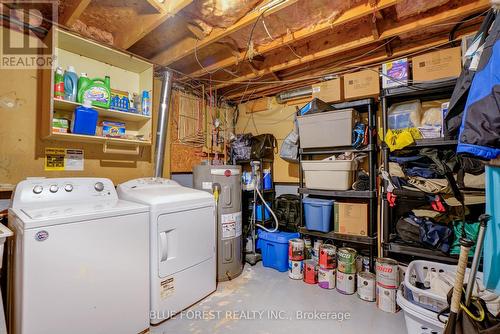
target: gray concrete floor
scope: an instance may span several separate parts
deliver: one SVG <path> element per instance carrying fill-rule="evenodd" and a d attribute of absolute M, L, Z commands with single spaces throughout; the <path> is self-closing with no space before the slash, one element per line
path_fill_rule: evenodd
<path fill-rule="evenodd" d="M 324 290 L 315 285 L 311 285 L 289 279 L 286 273 L 263 267 L 261 262 L 254 266 L 246 265 L 242 274 L 232 281 L 220 283 L 214 293 L 176 317 L 150 329 L 151 334 L 168 334 L 189 333 L 193 334 L 216 333 L 295 334 L 319 332 L 330 333 L 354 333 L 358 334 L 371 333 L 407 333 L 402 312 L 391 314 L 380 311 L 374 303 L 364 302 L 355 295 L 343 295 L 334 290 Z M 302 319 L 306 317 L 316 317 L 316 319 Z"/>

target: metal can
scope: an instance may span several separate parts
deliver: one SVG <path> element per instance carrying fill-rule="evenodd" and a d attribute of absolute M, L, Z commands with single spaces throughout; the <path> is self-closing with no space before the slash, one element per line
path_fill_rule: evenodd
<path fill-rule="evenodd" d="M 304 271 L 303 278 L 304 282 L 310 284 L 315 284 L 317 283 L 318 271 L 317 264 L 315 261 L 311 260 L 306 260 L 302 262 L 304 263 L 303 270 Z"/>
<path fill-rule="evenodd" d="M 377 285 L 376 288 L 376 294 L 377 306 L 380 310 L 391 313 L 395 313 L 399 311 L 399 307 L 396 301 L 397 289 L 393 289 L 385 288 L 381 286 Z"/>
<path fill-rule="evenodd" d="M 336 275 L 336 281 L 337 291 L 343 294 L 350 295 L 355 293 L 355 274 L 350 274 L 341 272 L 337 270 Z"/>
<path fill-rule="evenodd" d="M 298 261 L 304 260 L 304 240 L 298 238 L 294 238 L 289 240 L 289 260 Z"/>
<path fill-rule="evenodd" d="M 356 274 L 356 258 L 357 252 L 354 248 L 342 247 L 337 252 L 337 271 L 348 274 Z"/>
<path fill-rule="evenodd" d="M 334 245 L 328 244 L 324 244 L 320 246 L 319 253 L 319 264 L 320 268 L 329 269 L 335 269 L 337 265 L 336 256 L 336 248 Z"/>
<path fill-rule="evenodd" d="M 288 274 L 289 278 L 297 280 L 302 280 L 303 278 L 303 261 L 299 261 L 289 260 L 289 267 Z"/>
<path fill-rule="evenodd" d="M 386 258 L 376 258 L 376 279 L 377 285 L 385 288 L 392 289 L 397 289 L 399 285 L 399 267 L 398 262 L 392 259 Z"/>
<path fill-rule="evenodd" d="M 366 256 L 358 255 L 356 258 L 356 264 L 357 272 L 361 272 L 364 271 L 369 272 L 370 270 L 370 258 Z"/>
<path fill-rule="evenodd" d="M 323 243 L 323 240 L 319 239 L 316 239 L 314 242 L 313 251 L 313 255 L 314 257 L 318 257 L 319 255 L 319 251 L 320 247 Z"/>
<path fill-rule="evenodd" d="M 376 278 L 374 274 L 369 272 L 359 272 L 357 275 L 357 293 L 359 298 L 363 300 L 372 302 L 376 300 L 375 281 Z"/>
<path fill-rule="evenodd" d="M 336 285 L 336 274 L 335 269 L 329 269 L 321 268 L 321 266 L 318 270 L 318 286 L 325 289 L 334 289 Z"/>

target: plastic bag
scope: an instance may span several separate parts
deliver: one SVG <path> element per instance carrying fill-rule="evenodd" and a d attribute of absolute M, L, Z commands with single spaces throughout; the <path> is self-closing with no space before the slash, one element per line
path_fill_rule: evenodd
<path fill-rule="evenodd" d="M 388 129 L 396 129 L 415 128 L 420 126 L 421 112 L 421 104 L 419 100 L 415 100 L 403 103 L 392 104 L 388 111 Z"/>

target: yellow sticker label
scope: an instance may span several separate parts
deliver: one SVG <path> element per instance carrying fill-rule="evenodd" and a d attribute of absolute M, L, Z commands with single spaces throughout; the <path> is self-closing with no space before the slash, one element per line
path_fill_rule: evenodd
<path fill-rule="evenodd" d="M 45 151 L 45 170 L 48 171 L 63 171 L 65 166 L 65 160 L 66 150 L 61 148 L 46 148 Z"/>

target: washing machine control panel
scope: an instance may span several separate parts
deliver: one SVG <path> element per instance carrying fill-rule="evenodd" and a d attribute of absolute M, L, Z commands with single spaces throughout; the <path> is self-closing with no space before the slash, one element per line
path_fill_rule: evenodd
<path fill-rule="evenodd" d="M 179 184 L 175 181 L 169 179 L 161 178 L 156 178 L 152 177 L 154 178 L 142 178 L 131 180 L 119 185 L 121 187 L 129 188 L 131 189 L 150 188 L 155 185 L 160 186 L 179 186 Z"/>
<path fill-rule="evenodd" d="M 118 199 L 117 194 L 114 186 L 111 180 L 103 178 L 34 178 L 21 181 L 16 187 L 13 201 L 19 203 L 37 203 L 59 201 L 79 201 L 94 200 L 98 198 L 107 199 Z"/>

